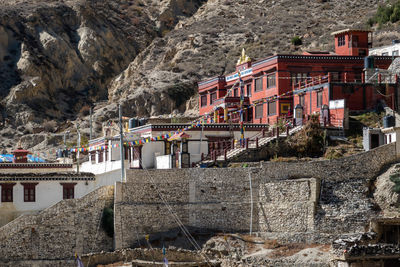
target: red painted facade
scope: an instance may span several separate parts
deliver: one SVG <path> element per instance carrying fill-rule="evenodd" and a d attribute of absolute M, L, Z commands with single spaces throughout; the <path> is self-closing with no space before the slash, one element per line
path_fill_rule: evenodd
<path fill-rule="evenodd" d="M 360 56 L 365 52 L 359 52 L 364 49 L 368 56 L 369 38 L 369 31 L 358 31 L 347 30 L 335 33 L 336 54 L 321 53 L 306 53 L 302 55 L 275 55 L 256 61 L 250 61 L 242 64 L 238 64 L 234 73 L 216 77 L 198 83 L 199 91 L 199 111 L 200 115 L 210 114 L 217 110 L 217 122 L 224 122 L 224 107 L 228 107 L 229 97 L 224 98 L 231 87 L 235 84 L 237 89 L 230 92 L 230 96 L 238 98 L 240 94 L 240 88 L 238 88 L 238 72 L 240 71 L 244 86 L 244 93 L 248 100 L 248 104 L 244 118 L 246 122 L 275 124 L 280 117 L 290 117 L 293 113 L 294 107 L 299 101 L 294 93 L 302 86 L 308 86 L 304 84 L 300 86 L 301 82 L 316 82 L 329 74 L 330 82 L 345 83 L 363 83 L 364 71 L 364 56 Z M 373 106 L 375 94 L 367 93 L 372 90 L 367 88 L 364 95 L 356 86 L 353 93 L 341 93 L 343 86 L 337 85 L 332 90 L 330 94 L 328 89 L 324 89 L 322 94 L 323 104 L 329 104 L 329 100 L 344 98 L 348 101 L 348 107 L 353 107 L 357 110 Z M 392 57 L 374 56 L 374 68 L 387 69 L 392 61 Z M 311 95 L 305 94 L 305 101 L 309 111 L 318 111 L 317 103 L 313 103 L 313 99 L 316 99 L 317 92 L 310 89 Z M 236 104 L 229 107 L 228 112 L 239 109 L 239 100 Z M 238 120 L 237 115 L 232 115 L 232 119 Z M 214 116 L 210 115 L 209 122 L 213 120 Z M 255 104 L 263 100 L 263 104 Z M 352 43 L 349 48 L 349 39 Z M 337 44 L 341 38 L 340 46 Z M 274 100 L 270 99 L 279 96 Z M 366 103 L 363 97 L 367 98 Z"/>
<path fill-rule="evenodd" d="M 347 30 L 338 31 L 331 34 L 335 37 L 335 53 L 338 55 L 343 55 L 348 56 L 346 55 L 361 56 L 368 56 L 369 52 L 369 49 L 372 45 L 372 33 L 369 31 L 359 30 L 355 30 L 345 29 Z M 368 36 L 371 34 L 371 37 Z"/>
<path fill-rule="evenodd" d="M 293 92 L 294 106 L 301 106 L 304 119 L 313 114 L 318 113 L 322 114 L 321 110 L 324 105 L 329 108 L 329 116 L 325 122 L 329 125 L 342 127 L 345 117 L 345 110 L 354 111 L 370 110 L 375 109 L 378 105 L 382 105 L 382 101 L 391 108 L 395 108 L 395 100 L 397 96 L 397 79 L 395 76 L 390 83 L 369 82 L 353 80 L 338 80 L 332 81 L 330 72 L 328 76 L 324 76 L 319 79 L 309 80 L 298 85 Z M 335 101 L 342 101 L 343 105 L 337 109 L 335 106 Z"/>

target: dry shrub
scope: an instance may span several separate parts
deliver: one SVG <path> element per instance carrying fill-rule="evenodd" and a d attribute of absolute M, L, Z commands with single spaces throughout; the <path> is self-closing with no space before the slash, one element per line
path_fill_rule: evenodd
<path fill-rule="evenodd" d="M 313 248 L 319 246 L 318 244 L 307 244 L 291 243 L 293 244 L 288 244 L 282 245 L 278 247 L 268 255 L 268 257 L 273 258 L 279 258 L 284 257 L 291 256 L 295 254 L 304 249 L 309 248 Z"/>
<path fill-rule="evenodd" d="M 293 137 L 288 140 L 288 144 L 293 151 L 295 151 L 298 157 L 306 157 L 304 156 L 313 157 L 317 157 L 322 156 L 325 148 L 325 133 L 322 129 L 320 125 L 319 118 L 319 114 L 315 115 L 312 115 L 310 119 L 307 123 L 302 130 Z"/>
<path fill-rule="evenodd" d="M 266 240 L 264 243 L 263 248 L 268 249 L 274 249 L 279 247 L 281 245 L 276 241 L 278 240 Z"/>
<path fill-rule="evenodd" d="M 88 116 L 90 113 L 90 107 L 89 105 L 85 105 L 84 107 L 83 105 L 79 112 L 81 116 Z"/>
<path fill-rule="evenodd" d="M 56 121 L 52 120 L 50 121 L 46 121 L 43 123 L 43 127 L 45 131 L 50 132 L 54 132 L 56 129 L 57 124 Z"/>

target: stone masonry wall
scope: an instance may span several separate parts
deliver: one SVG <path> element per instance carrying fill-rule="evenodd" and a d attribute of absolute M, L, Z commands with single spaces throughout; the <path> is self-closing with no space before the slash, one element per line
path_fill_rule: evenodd
<path fill-rule="evenodd" d="M 376 216 L 369 190 L 370 181 L 387 165 L 397 160 L 395 144 L 390 144 L 361 154 L 336 160 L 292 163 L 271 162 L 263 163 L 261 168 L 229 168 L 154 170 L 131 170 L 127 172 L 127 183 L 117 183 L 115 206 L 115 249 L 130 247 L 146 234 L 155 235 L 163 235 L 178 228 L 177 220 L 163 202 L 167 202 L 173 212 L 183 225 L 190 227 L 220 231 L 248 232 L 250 228 L 251 204 L 249 176 L 251 178 L 253 207 L 252 228 L 254 232 L 267 233 L 282 237 L 289 234 L 297 237 L 299 241 L 306 240 L 318 241 L 323 236 L 362 231 L 371 217 Z"/>
<path fill-rule="evenodd" d="M 114 197 L 114 186 L 105 186 L 96 190 L 82 198 L 78 199 L 63 200 L 55 205 L 34 215 L 24 215 L 4 226 L 0 228 L 0 266 L 13 266 L 14 263 L 26 260 L 33 261 L 50 260 L 70 260 L 74 258 L 75 252 L 79 254 L 102 251 L 108 251 L 113 249 L 113 242 L 112 238 L 108 237 L 99 225 L 100 220 L 102 213 L 104 207 L 112 205 Z"/>
<path fill-rule="evenodd" d="M 163 235 L 178 228 L 177 218 L 184 225 L 190 228 L 221 231 L 248 232 L 251 224 L 254 232 L 277 238 L 300 242 L 322 240 L 317 238 L 346 233 L 360 232 L 376 214 L 370 190 L 371 182 L 385 166 L 397 160 L 395 144 L 390 144 L 355 156 L 329 161 L 319 161 L 295 163 L 262 163 L 260 168 L 234 168 L 155 170 L 128 170 L 126 183 L 117 183 L 115 189 L 114 213 L 115 249 L 129 247 L 146 234 L 155 235 Z M 106 236 L 100 227 L 97 232 L 103 208 L 113 203 L 114 195 L 112 186 L 101 188 L 80 199 L 65 200 L 35 215 L 22 216 L 10 223 L 0 228 L 0 266 L 36 265 L 44 263 L 57 266 L 63 262 L 68 266 L 76 251 L 80 254 L 113 250 L 112 239 Z M 253 212 L 251 221 L 251 203 L 253 203 Z M 169 203 L 170 210 L 164 203 Z"/>
<path fill-rule="evenodd" d="M 178 223 L 161 199 L 160 195 L 169 204 L 172 211 L 186 227 L 198 229 L 226 232 L 248 232 L 250 228 L 251 214 L 251 204 L 249 175 L 252 181 L 253 206 L 252 231 L 257 232 L 269 231 L 276 232 L 298 232 L 314 230 L 315 207 L 319 191 L 319 183 L 317 179 L 299 179 L 291 181 L 270 181 L 266 183 L 261 183 L 260 169 L 254 168 L 224 169 L 188 169 L 157 171 L 128 171 L 128 183 L 118 183 L 116 188 L 115 215 L 115 245 L 117 249 L 131 246 L 147 234 L 154 235 L 163 235 L 178 228 Z"/>

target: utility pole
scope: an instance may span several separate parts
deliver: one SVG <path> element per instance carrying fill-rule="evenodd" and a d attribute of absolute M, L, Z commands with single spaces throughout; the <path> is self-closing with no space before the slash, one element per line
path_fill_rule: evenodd
<path fill-rule="evenodd" d="M 90 106 L 90 140 L 92 140 L 92 106 Z"/>
<path fill-rule="evenodd" d="M 80 127 L 79 123 L 78 122 L 77 127 L 78 138 L 77 151 L 77 172 L 79 175 L 79 166 L 80 168 L 79 164 L 80 166 L 79 155 L 80 157 L 79 149 L 81 145 L 81 138 L 79 126 Z"/>
<path fill-rule="evenodd" d="M 64 147 L 63 160 L 64 165 L 65 163 L 65 159 L 67 155 L 67 151 L 66 140 L 66 135 L 70 136 L 69 135 L 69 131 L 65 131 L 67 132 L 64 132 L 63 143 L 64 141 Z"/>
<path fill-rule="evenodd" d="M 124 161 L 124 149 L 123 132 L 122 114 L 122 107 L 120 103 L 119 105 L 119 118 L 120 136 L 120 151 L 121 169 L 121 182 L 126 182 L 125 176 Z"/>

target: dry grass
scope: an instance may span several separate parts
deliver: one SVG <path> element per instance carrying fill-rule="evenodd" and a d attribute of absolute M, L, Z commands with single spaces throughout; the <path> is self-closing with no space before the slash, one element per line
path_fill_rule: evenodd
<path fill-rule="evenodd" d="M 302 250 L 306 249 L 307 248 L 314 248 L 320 246 L 319 244 L 302 244 L 294 243 L 292 244 L 278 245 L 268 256 L 268 257 L 273 258 L 278 258 L 291 256 L 297 253 Z"/>

